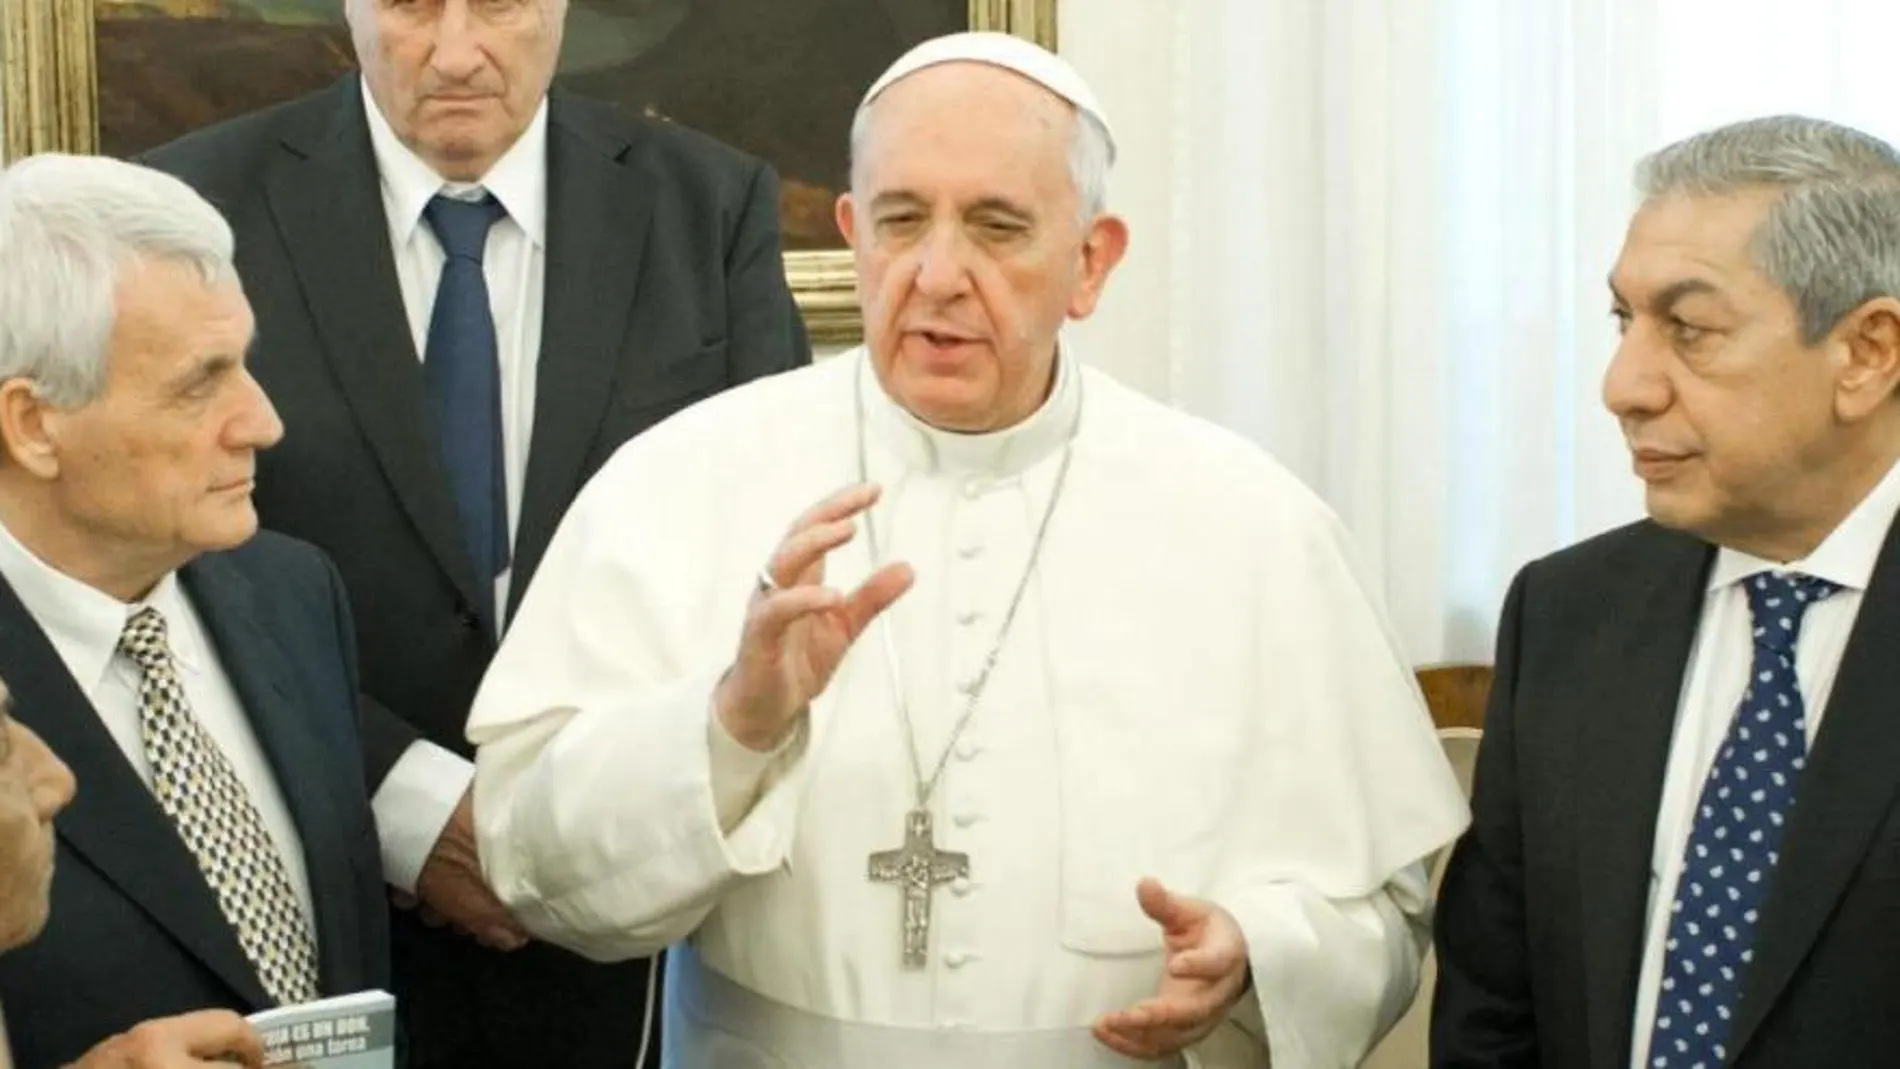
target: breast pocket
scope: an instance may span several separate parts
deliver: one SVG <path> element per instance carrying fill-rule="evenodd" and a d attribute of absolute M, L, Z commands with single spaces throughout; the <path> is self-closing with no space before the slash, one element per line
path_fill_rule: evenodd
<path fill-rule="evenodd" d="M 622 373 L 616 385 L 618 405 L 630 415 L 654 422 L 724 388 L 730 381 L 726 340 L 722 339 L 704 345 L 689 355 Z"/>

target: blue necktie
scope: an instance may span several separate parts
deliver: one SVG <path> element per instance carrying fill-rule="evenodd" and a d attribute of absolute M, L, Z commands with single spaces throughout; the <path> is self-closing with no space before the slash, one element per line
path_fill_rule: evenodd
<path fill-rule="evenodd" d="M 1761 573 L 1744 580 L 1753 622 L 1753 656 L 1747 688 L 1699 798 L 1673 905 L 1665 946 L 1663 973 L 1648 1056 L 1653 1069 L 1718 1069 L 1728 1063 L 1727 1041 L 1752 953 L 1759 912 L 1772 879 L 1806 752 L 1805 713 L 1795 671 L 1795 648 L 1806 609 L 1840 590 L 1836 584 L 1807 575 Z"/>
<path fill-rule="evenodd" d="M 423 216 L 437 237 L 446 256 L 433 307 L 424 356 L 425 384 L 462 535 L 477 579 L 479 608 L 492 626 L 498 623 L 493 600 L 494 581 L 509 564 L 510 548 L 507 525 L 497 340 L 482 260 L 489 229 L 506 211 L 492 196 L 467 202 L 438 194 L 427 205 Z"/>

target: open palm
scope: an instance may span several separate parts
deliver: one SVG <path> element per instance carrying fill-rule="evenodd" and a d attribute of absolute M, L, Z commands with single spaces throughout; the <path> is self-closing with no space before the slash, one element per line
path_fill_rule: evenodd
<path fill-rule="evenodd" d="M 875 503 L 879 488 L 866 484 L 854 486 L 821 501 L 796 520 L 763 571 L 773 585 L 754 592 L 734 663 L 721 684 L 716 703 L 723 724 L 736 739 L 753 748 L 768 749 L 782 739 L 800 713 L 828 686 L 848 650 L 873 620 L 909 588 L 914 576 L 906 564 L 886 564 L 848 595 L 824 585 L 826 555 L 856 537 L 855 517 Z"/>

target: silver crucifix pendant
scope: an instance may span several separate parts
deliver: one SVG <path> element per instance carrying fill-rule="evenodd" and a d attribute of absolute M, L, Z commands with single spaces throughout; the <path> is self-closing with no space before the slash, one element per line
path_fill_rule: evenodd
<path fill-rule="evenodd" d="M 922 968 L 926 963 L 931 919 L 932 897 L 935 886 L 970 874 L 968 854 L 938 850 L 933 842 L 932 817 L 928 810 L 917 807 L 906 814 L 903 846 L 898 849 L 875 852 L 869 856 L 868 876 L 872 881 L 899 884 L 903 897 L 903 965 L 907 968 Z"/>

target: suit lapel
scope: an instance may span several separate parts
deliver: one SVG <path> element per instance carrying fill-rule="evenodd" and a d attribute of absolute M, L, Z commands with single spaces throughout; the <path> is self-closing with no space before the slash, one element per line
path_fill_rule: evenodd
<path fill-rule="evenodd" d="M 347 888 L 351 860 L 346 850 L 350 832 L 324 760 L 326 745 L 312 727 L 314 721 L 274 636 L 259 625 L 253 607 L 249 581 L 219 556 L 201 558 L 181 571 L 181 580 L 216 648 L 218 660 L 239 699 L 287 805 L 301 841 L 315 914 L 311 919 L 319 943 L 322 990 L 338 992 L 339 970 L 352 956 L 345 950 L 357 929 L 348 890 L 326 890 L 326 886 Z"/>
<path fill-rule="evenodd" d="M 1891 811 L 1900 787 L 1900 716 L 1900 618 L 1900 522 L 1890 529 L 1859 610 L 1802 780 L 1756 938 L 1755 954 L 1736 1019 L 1731 1050 L 1742 1051 L 1807 955 L 1866 854 L 1875 832 Z"/>
<path fill-rule="evenodd" d="M 1657 530 L 1644 558 L 1625 566 L 1641 577 L 1635 595 L 1608 617 L 1616 622 L 1589 637 L 1594 648 L 1578 652 L 1578 664 L 1616 666 L 1583 683 L 1573 749 L 1579 767 L 1575 867 L 1581 882 L 1592 1064 L 1604 1069 L 1628 1065 L 1636 984 L 1640 967 L 1656 818 L 1684 674 L 1697 629 L 1712 549 L 1693 539 Z"/>
<path fill-rule="evenodd" d="M 402 300 L 359 83 L 351 74 L 332 93 L 337 108 L 327 121 L 285 135 L 285 152 L 266 177 L 266 198 L 304 296 L 323 351 L 358 424 L 412 522 L 468 604 L 478 604 L 474 574 L 458 534 L 448 482 L 429 430 L 421 369 Z M 272 326 L 260 325 L 267 345 Z"/>
<path fill-rule="evenodd" d="M 79 785 L 75 799 L 56 821 L 57 835 L 76 853 L 249 1004 L 261 1008 L 272 1005 L 196 863 L 147 786 L 142 782 L 47 638 L 6 583 L 0 582 L 0 672 L 11 689 L 15 716 L 38 734 L 72 769 Z"/>
<path fill-rule="evenodd" d="M 640 165 L 639 148 L 620 133 L 593 122 L 558 91 L 550 96 L 547 243 L 543 332 L 536 374 L 536 397 L 531 444 L 512 567 L 510 616 L 550 539 L 566 504 L 579 488 L 589 447 L 597 435 L 619 364 L 640 271 L 657 178 Z"/>

